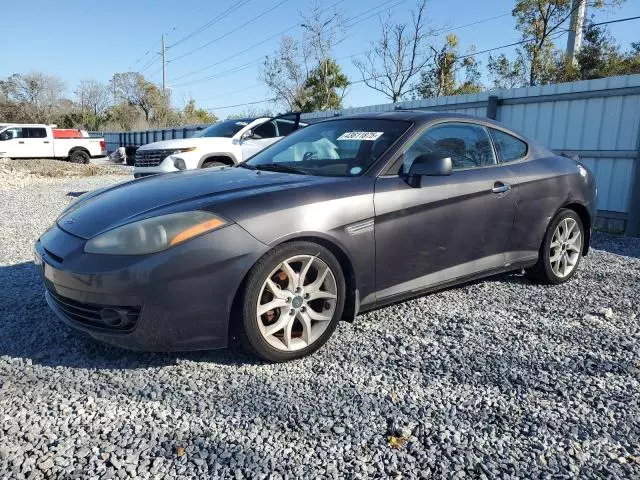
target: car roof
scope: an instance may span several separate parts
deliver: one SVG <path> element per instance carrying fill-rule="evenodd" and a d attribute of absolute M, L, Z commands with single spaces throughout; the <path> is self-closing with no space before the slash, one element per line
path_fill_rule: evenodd
<path fill-rule="evenodd" d="M 422 110 L 404 110 L 400 109 L 395 111 L 363 113 L 346 115 L 320 119 L 318 121 L 346 120 L 353 119 L 386 119 L 393 120 L 410 121 L 417 124 L 425 123 L 440 119 L 457 120 L 455 119 L 478 121 L 498 126 L 505 129 L 504 126 L 486 117 L 480 117 L 466 114 L 442 111 Z M 308 121 L 314 119 L 302 119 Z"/>

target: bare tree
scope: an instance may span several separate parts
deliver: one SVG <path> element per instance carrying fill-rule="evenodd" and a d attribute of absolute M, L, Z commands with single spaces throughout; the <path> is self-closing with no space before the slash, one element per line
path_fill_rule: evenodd
<path fill-rule="evenodd" d="M 305 53 L 296 40 L 287 36 L 282 38 L 279 50 L 274 56 L 267 56 L 264 62 L 261 78 L 273 94 L 275 102 L 283 106 L 289 111 L 294 111 L 302 102 L 304 95 L 304 85 L 309 73 Z"/>
<path fill-rule="evenodd" d="M 412 12 L 412 24 L 393 24 L 389 16 L 385 19 L 381 19 L 381 38 L 372 45 L 372 49 L 365 55 L 365 60 L 355 60 L 354 64 L 360 72 L 363 82 L 369 87 L 383 94 L 395 103 L 401 100 L 412 88 L 411 81 L 429 63 L 429 57 L 425 54 L 427 39 L 433 33 L 426 28 L 426 0 L 420 0 L 416 7 Z"/>
<path fill-rule="evenodd" d="M 44 74 L 39 72 L 33 72 L 26 74 L 13 74 L 3 84 L 3 90 L 8 100 L 13 102 L 19 113 L 15 115 L 25 121 L 39 123 L 51 123 L 56 114 L 66 88 L 65 82 L 57 76 Z"/>
<path fill-rule="evenodd" d="M 107 85 L 94 80 L 82 80 L 78 85 L 75 91 L 76 101 L 83 119 L 83 123 L 90 129 L 98 130 L 101 124 L 104 120 L 104 116 L 109 106 L 111 94 Z"/>
<path fill-rule="evenodd" d="M 261 78 L 273 94 L 276 102 L 291 111 L 302 111 L 321 110 L 340 107 L 348 85 L 348 80 L 339 66 L 332 57 L 332 52 L 344 27 L 343 16 L 337 9 L 327 15 L 317 1 L 306 15 L 301 13 L 301 23 L 304 30 L 303 39 L 299 41 L 291 37 L 283 37 L 278 52 L 272 56 L 267 56 L 264 63 Z"/>

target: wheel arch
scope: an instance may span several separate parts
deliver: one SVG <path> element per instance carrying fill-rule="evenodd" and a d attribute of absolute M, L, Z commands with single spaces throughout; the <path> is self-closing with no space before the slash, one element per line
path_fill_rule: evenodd
<path fill-rule="evenodd" d="M 78 151 L 82 151 L 90 156 L 91 156 L 90 152 L 86 147 L 80 146 L 75 146 L 70 149 L 68 153 L 68 156 L 71 156 L 74 152 Z"/>
<path fill-rule="evenodd" d="M 585 206 L 581 204 L 576 202 L 572 202 L 562 206 L 561 209 L 568 209 L 573 211 L 579 216 L 583 226 L 585 238 L 583 252 L 583 256 L 587 255 L 590 245 L 591 234 L 592 220 L 591 216 L 588 210 Z"/>
<path fill-rule="evenodd" d="M 205 157 L 201 158 L 199 163 L 198 168 L 202 168 L 205 163 L 209 161 L 218 161 L 226 165 L 231 166 L 235 165 L 236 162 L 234 157 L 230 154 L 218 153 L 207 155 Z"/>

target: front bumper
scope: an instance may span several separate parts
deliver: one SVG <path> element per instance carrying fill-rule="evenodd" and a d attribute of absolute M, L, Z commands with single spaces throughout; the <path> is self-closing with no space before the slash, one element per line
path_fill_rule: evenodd
<path fill-rule="evenodd" d="M 56 226 L 44 234 L 35 246 L 36 261 L 46 288 L 46 299 L 55 314 L 69 326 L 87 333 L 98 340 L 130 349 L 149 351 L 183 351 L 221 348 L 227 345 L 229 321 L 233 300 L 246 273 L 267 248 L 237 225 L 233 224 L 160 253 L 142 256 L 119 256 L 86 254 L 83 249 L 86 241 L 62 230 Z M 131 316 L 132 321 L 115 327 L 109 320 L 113 312 Z M 101 323 L 101 313 L 105 321 Z"/>

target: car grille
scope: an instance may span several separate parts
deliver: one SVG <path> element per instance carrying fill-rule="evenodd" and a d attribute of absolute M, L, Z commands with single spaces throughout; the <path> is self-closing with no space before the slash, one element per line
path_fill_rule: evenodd
<path fill-rule="evenodd" d="M 64 315 L 71 320 L 80 324 L 94 328 L 125 332 L 134 329 L 140 316 L 140 307 L 108 306 L 79 302 L 60 295 L 54 292 L 50 288 L 46 290 L 53 302 Z"/>
<path fill-rule="evenodd" d="M 161 149 L 157 150 L 136 150 L 134 157 L 134 165 L 137 167 L 155 167 L 159 165 L 165 158 L 175 152 L 175 149 Z"/>

